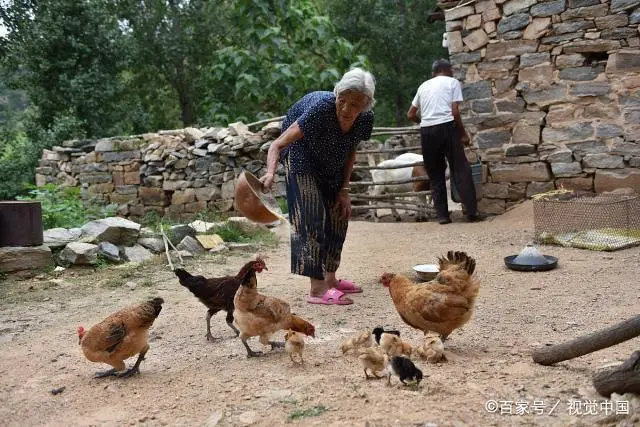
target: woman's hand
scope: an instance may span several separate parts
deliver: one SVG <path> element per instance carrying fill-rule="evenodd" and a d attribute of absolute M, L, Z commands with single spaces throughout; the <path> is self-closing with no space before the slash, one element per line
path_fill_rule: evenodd
<path fill-rule="evenodd" d="M 351 216 L 352 209 L 351 208 L 351 202 L 349 194 L 347 189 L 342 189 L 338 194 L 336 202 L 337 203 L 337 207 L 340 211 L 341 218 L 348 220 Z"/>
<path fill-rule="evenodd" d="M 275 179 L 275 175 L 272 173 L 267 173 L 258 180 L 263 184 L 263 192 L 266 193 L 272 191 Z"/>

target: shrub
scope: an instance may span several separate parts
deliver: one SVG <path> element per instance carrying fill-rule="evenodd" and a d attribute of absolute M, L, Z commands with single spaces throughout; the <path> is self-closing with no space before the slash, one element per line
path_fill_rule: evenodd
<path fill-rule="evenodd" d="M 59 227 L 68 228 L 79 227 L 92 220 L 99 219 L 115 215 L 115 205 L 104 205 L 94 201 L 83 202 L 80 196 L 80 189 L 76 187 L 59 187 L 53 184 L 48 184 L 42 187 L 29 187 L 28 195 L 16 198 L 19 200 L 36 200 L 41 202 L 42 216 L 44 230 Z"/>

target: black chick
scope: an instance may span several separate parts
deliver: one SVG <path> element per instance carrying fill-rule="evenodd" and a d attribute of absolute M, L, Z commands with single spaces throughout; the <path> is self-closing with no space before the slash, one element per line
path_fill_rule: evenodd
<path fill-rule="evenodd" d="M 391 358 L 387 370 L 388 381 L 387 385 L 390 386 L 392 382 L 390 380 L 392 375 L 396 375 L 404 385 L 408 385 L 405 380 L 415 381 L 419 386 L 419 384 L 423 377 L 422 371 L 416 367 L 414 363 L 408 358 L 401 356 L 395 356 Z"/>
<path fill-rule="evenodd" d="M 376 343 L 379 344 L 381 336 L 383 333 L 387 333 L 395 335 L 399 337 L 400 336 L 400 332 L 396 330 L 384 330 L 382 327 L 378 326 L 374 328 L 372 332 L 375 337 Z"/>

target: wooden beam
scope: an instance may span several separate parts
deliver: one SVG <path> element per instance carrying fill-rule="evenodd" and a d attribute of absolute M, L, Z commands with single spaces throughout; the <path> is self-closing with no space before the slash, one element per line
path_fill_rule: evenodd
<path fill-rule="evenodd" d="M 398 180 L 392 180 L 379 182 L 367 181 L 358 181 L 350 182 L 349 186 L 353 187 L 356 186 L 384 185 L 396 185 L 409 183 L 416 182 L 421 182 L 430 181 L 429 177 L 423 176 L 417 176 L 419 177 L 414 177 L 410 179 Z"/>
<path fill-rule="evenodd" d="M 542 347 L 534 350 L 533 355 L 534 362 L 544 365 L 549 365 L 566 360 L 581 356 L 628 340 L 640 335 L 640 314 L 630 319 L 605 329 L 580 337 L 568 342 L 548 347 Z"/>
<path fill-rule="evenodd" d="M 366 150 L 362 150 L 356 151 L 356 154 L 372 154 L 389 153 L 393 153 L 407 151 L 421 150 L 421 146 L 415 146 L 411 147 L 404 147 L 388 148 L 378 149 Z"/>
<path fill-rule="evenodd" d="M 350 197 L 353 200 L 372 200 L 387 199 L 391 199 L 399 197 L 412 197 L 426 195 L 431 195 L 431 191 L 430 190 L 426 191 L 409 192 L 395 193 L 388 193 L 380 195 L 351 194 Z"/>
<path fill-rule="evenodd" d="M 389 166 L 363 166 L 357 165 L 352 168 L 355 170 L 377 170 L 377 169 L 381 170 L 398 169 L 411 167 L 418 166 L 423 166 L 423 161 L 418 161 L 420 162 L 415 162 L 401 165 Z"/>

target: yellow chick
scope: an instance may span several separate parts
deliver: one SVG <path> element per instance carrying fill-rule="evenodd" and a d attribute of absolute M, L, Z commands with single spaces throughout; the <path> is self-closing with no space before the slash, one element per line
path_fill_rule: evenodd
<path fill-rule="evenodd" d="M 373 337 L 370 331 L 366 330 L 354 337 L 349 338 L 344 341 L 341 346 L 342 353 L 345 354 L 351 350 L 355 350 L 358 348 L 365 347 L 363 348 L 371 347 L 373 343 Z"/>
<path fill-rule="evenodd" d="M 416 349 L 416 353 L 422 358 L 426 360 L 431 363 L 437 363 L 441 361 L 447 361 L 446 357 L 444 353 L 444 345 L 438 333 L 429 331 L 425 336 L 424 342 Z"/>
<path fill-rule="evenodd" d="M 304 349 L 305 343 L 302 334 L 296 332 L 289 329 L 285 334 L 285 350 L 289 355 L 293 363 L 297 363 L 304 364 L 302 354 Z M 294 354 L 298 354 L 299 360 L 294 359 Z"/>
<path fill-rule="evenodd" d="M 388 356 L 382 352 L 379 348 L 373 347 L 368 347 L 364 348 L 360 348 L 358 358 L 362 366 L 363 366 L 366 379 L 370 379 L 367 370 L 368 368 L 376 379 L 383 378 L 376 373 L 383 373 L 388 363 Z"/>

